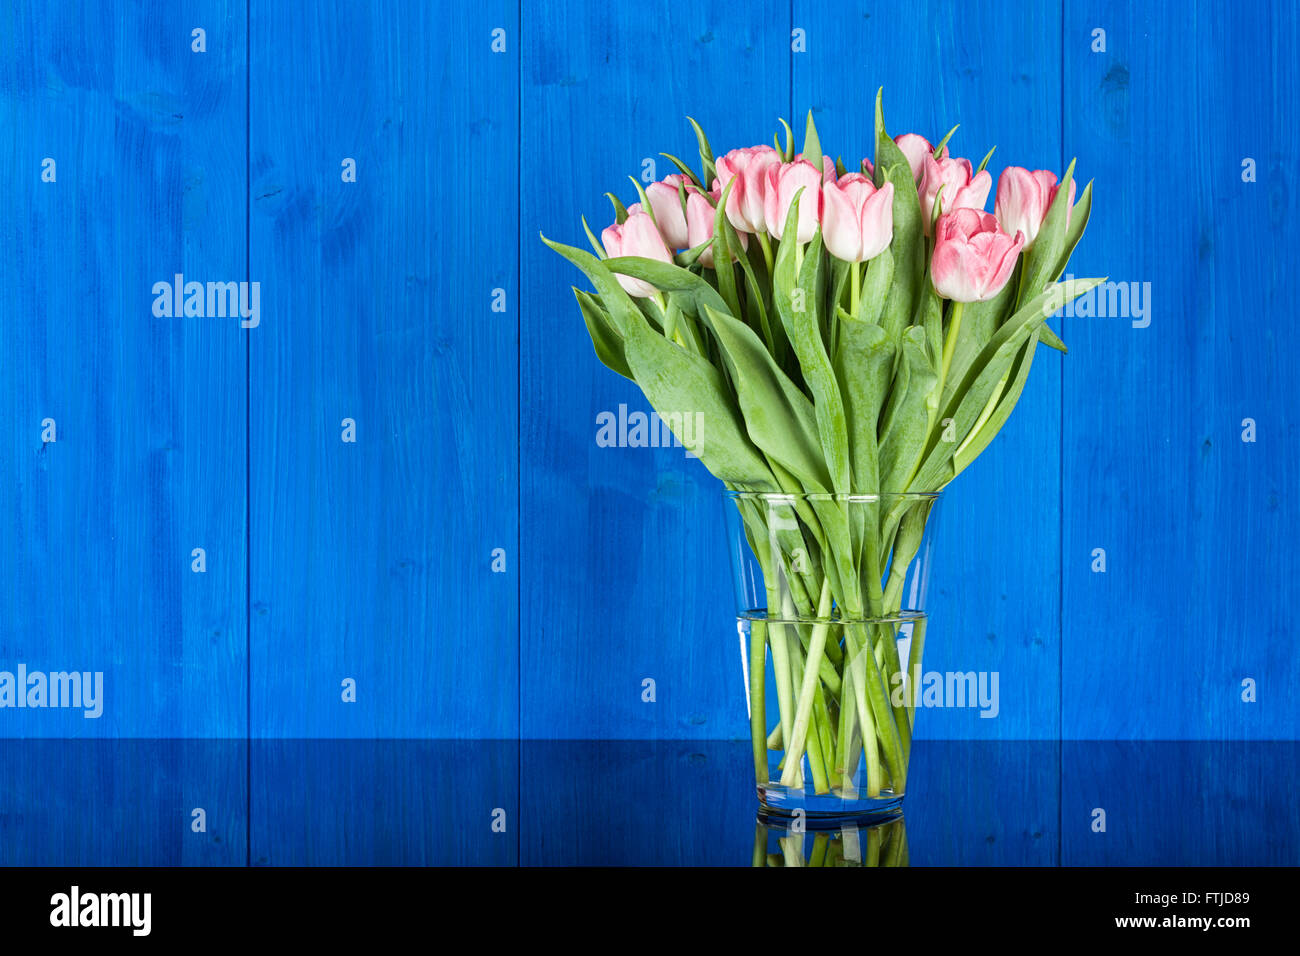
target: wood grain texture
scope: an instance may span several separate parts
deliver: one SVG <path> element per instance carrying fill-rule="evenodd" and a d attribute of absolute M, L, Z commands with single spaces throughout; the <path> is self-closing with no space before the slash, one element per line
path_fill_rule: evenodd
<path fill-rule="evenodd" d="M 1150 285 L 1149 326 L 1137 329 L 1129 318 L 1066 317 L 1064 336 L 1074 349 L 1066 362 L 1062 568 L 1064 593 L 1063 734 L 1079 738 L 1295 738 L 1300 729 L 1300 661 L 1294 651 L 1297 560 L 1293 537 L 1300 524 L 1300 437 L 1295 416 L 1299 373 L 1287 342 L 1294 337 L 1292 272 L 1300 233 L 1292 156 L 1297 114 L 1296 22 L 1291 4 L 1155 4 L 1139 7 L 1068 0 L 1065 20 L 1067 151 L 1078 154 L 1082 174 L 1098 179 L 1092 221 L 1072 271 Z M 1245 678 L 1257 681 L 1257 704 L 1241 701 Z M 1092 573 L 1093 549 L 1106 551 L 1107 573 Z M 1257 163 L 1257 182 L 1242 182 L 1244 158 Z M 1243 419 L 1256 421 L 1257 441 L 1243 443 Z M 1106 52 L 1091 51 L 1096 29 L 1105 29 Z"/>
<path fill-rule="evenodd" d="M 0 18 L 0 162 L 3 169 L 0 416 L 0 668 L 104 670 L 108 700 L 100 721 L 65 710 L 0 710 L 0 736 L 730 738 L 746 733 L 717 483 L 679 449 L 597 448 L 596 413 L 649 409 L 635 388 L 598 366 L 567 287 L 582 278 L 537 241 L 537 231 L 581 246 L 580 214 L 597 229 L 611 218 L 602 191 L 622 194 L 661 149 L 694 157 L 688 114 L 700 120 L 719 148 L 768 139 L 777 117 L 814 108 L 829 147 L 868 149 L 872 96 L 883 84 L 890 128 L 940 136 L 960 120 L 954 152 L 1055 170 L 1077 154 L 1081 179 L 1097 179 L 1093 219 L 1071 271 L 1151 285 L 1149 327 L 1125 317 L 1064 317 L 1067 358 L 1040 349 L 1028 390 L 999 441 L 952 488 L 937 530 L 927 668 L 1000 672 L 1001 714 L 929 709 L 918 726 L 921 737 L 1291 739 L 1300 732 L 1293 610 L 1300 483 L 1289 277 L 1299 230 L 1288 132 L 1297 126 L 1296 20 L 1285 3 L 1129 6 L 1110 0 L 1018 5 L 996 20 L 955 2 L 825 9 L 797 0 L 726 7 L 492 2 L 447 10 L 400 0 L 364 7 L 253 4 L 225 2 L 12 5 Z M 262 324 L 245 332 L 231 319 L 154 319 L 151 286 L 179 272 L 194 280 L 259 280 Z M 190 51 L 193 27 L 207 30 L 207 53 Z M 791 28 L 806 30 L 807 52 L 791 53 Z M 44 157 L 57 160 L 57 183 L 40 182 Z M 205 548 L 207 572 L 190 572 L 192 548 Z M 261 768 L 264 801 L 278 783 L 270 764 Z M 357 160 L 357 183 L 340 180 L 343 158 Z M 342 418 L 356 420 L 357 443 L 341 442 Z M 1240 701 L 1244 678 L 1257 681 L 1257 704 Z M 358 681 L 357 704 L 339 698 L 346 677 Z M 1091 572 L 1093 548 L 1106 549 L 1107 573 Z M 58 442 L 40 442 L 44 418 L 56 420 Z M 495 547 L 504 548 L 507 573 L 490 571 Z M 656 703 L 641 700 L 643 679 L 656 680 Z"/>
<path fill-rule="evenodd" d="M 264 282 L 264 321 L 251 341 L 252 667 L 257 676 L 251 702 L 254 737 L 509 737 L 517 731 L 517 296 L 518 10 L 511 2 L 448 7 L 394 2 L 360 6 L 254 6 L 252 22 L 252 269 Z M 490 50 L 495 28 L 507 30 L 507 53 Z M 504 548 L 507 573 L 492 573 L 493 549 Z M 508 311 L 492 312 L 493 289 L 504 289 Z M 342 162 L 356 159 L 356 183 L 342 181 Z M 343 703 L 341 683 L 356 681 L 356 703 Z M 343 442 L 343 420 L 354 420 L 356 443 Z"/>
<path fill-rule="evenodd" d="M 7 192 L 0 222 L 0 338 L 5 343 L 0 392 L 0 669 L 103 671 L 103 716 L 93 720 L 71 709 L 0 710 L 0 736 L 242 737 L 246 731 L 244 335 L 236 319 L 155 318 L 152 285 L 180 273 L 202 282 L 244 278 L 245 41 L 243 4 L 206 0 L 192 3 L 16 4 L 0 16 L 0 157 Z M 207 53 L 191 51 L 193 27 L 207 30 Z M 206 573 L 191 571 L 193 548 L 206 551 Z M 42 182 L 43 159 L 55 160 L 55 182 Z M 42 443 L 44 419 L 53 419 L 57 441 Z"/>
<path fill-rule="evenodd" d="M 646 159 L 655 161 L 655 179 L 674 171 L 660 150 L 699 164 L 687 115 L 694 116 L 718 146 L 768 139 L 788 104 L 789 8 L 781 2 L 734 6 L 653 3 L 636 5 L 528 3 L 524 11 L 522 86 L 522 264 L 525 290 L 522 352 L 521 491 L 524 558 L 522 648 L 522 732 L 525 737 L 726 738 L 745 733 L 744 692 L 723 537 L 721 488 L 700 464 L 677 449 L 596 446 L 596 417 L 601 411 L 651 410 L 636 388 L 597 363 L 569 286 L 587 287 L 582 275 L 536 240 L 538 234 L 585 248 L 580 215 L 597 231 L 614 218 L 604 192 L 635 198 L 628 176 L 641 176 Z M 645 679 L 655 680 L 655 703 L 641 700 Z"/>
<path fill-rule="evenodd" d="M 243 866 L 247 860 L 246 771 L 248 762 L 247 741 L 228 737 L 195 739 L 0 739 L 0 765 L 4 771 L 4 789 L 0 793 L 0 866 Z"/>
<path fill-rule="evenodd" d="M 518 864 L 520 841 L 520 744 L 513 740 L 274 740 L 256 740 L 250 745 L 254 795 L 250 864 L 254 866 L 509 866 Z"/>
<path fill-rule="evenodd" d="M 1300 747 L 1293 741 L 1068 740 L 1061 743 L 1065 773 L 1061 793 L 1061 864 L 1067 866 L 1294 866 L 1300 844 L 1300 783 L 1294 770 L 1300 766 Z"/>
<path fill-rule="evenodd" d="M 944 0 L 906 7 L 859 2 L 835 8 L 800 1 L 795 4 L 795 24 L 807 30 L 807 53 L 794 53 L 794 112 L 800 120 L 813 109 L 824 147 L 842 153 L 845 168 L 858 169 L 861 158 L 874 156 L 874 105 L 877 88 L 882 87 L 888 133 L 918 132 L 935 144 L 955 125 L 962 124 L 948 145 L 953 156 L 969 156 L 974 166 L 996 145 L 989 167 L 994 179 L 1006 164 L 1060 170 L 1061 68 L 1055 38 L 1060 32 L 1060 10 L 1037 2 L 1010 3 L 996 19 L 975 5 Z M 1001 707 L 995 719 L 985 719 L 969 708 L 932 709 L 922 713 L 915 730 L 923 738 L 1053 739 L 1057 733 L 1059 640 L 1060 354 L 1041 348 L 1036 354 L 1029 382 L 1012 418 L 986 453 L 948 489 L 930 533 L 934 535 L 929 604 L 931 622 L 923 665 L 927 671 L 998 672 Z"/>

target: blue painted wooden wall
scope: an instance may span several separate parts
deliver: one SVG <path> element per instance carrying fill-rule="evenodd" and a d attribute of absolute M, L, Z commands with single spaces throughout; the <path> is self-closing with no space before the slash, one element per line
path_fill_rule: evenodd
<path fill-rule="evenodd" d="M 409 737 L 732 738 L 746 733 L 716 483 L 679 449 L 598 448 L 597 413 L 648 407 L 632 387 L 596 363 L 568 288 L 580 278 L 536 239 L 581 240 L 579 216 L 606 223 L 605 189 L 632 197 L 628 176 L 671 171 L 659 151 L 693 155 L 687 113 L 705 125 L 718 149 L 770 139 L 778 116 L 815 110 L 827 147 L 851 160 L 868 148 L 873 92 L 883 84 L 890 128 L 938 137 L 959 121 L 955 153 L 1056 170 L 1077 156 L 1079 177 L 1097 179 L 1093 216 L 1073 272 L 1150 285 L 1147 319 L 1064 317 L 1068 357 L 1040 350 L 1029 389 L 999 442 L 953 487 L 937 532 L 928 667 L 1000 672 L 1001 715 L 926 710 L 917 730 L 928 738 L 1295 738 L 1300 729 L 1295 623 L 1300 477 L 1292 273 L 1300 240 L 1294 155 L 1297 24 L 1291 4 L 1065 2 L 1061 4 L 877 3 L 617 4 L 564 1 L 287 5 L 219 0 L 39 4 L 21 0 L 0 15 L 0 341 L 0 668 L 103 670 L 107 700 L 98 721 L 62 710 L 0 710 L 0 737 L 281 738 Z M 154 318 L 151 285 L 178 272 L 192 279 L 260 282 L 261 324 L 245 330 L 232 318 Z M 273 767 L 254 767 L 253 805 L 276 800 Z M 246 783 L 236 761 L 225 785 L 236 795 Z M 642 702 L 643 679 L 656 680 L 657 702 Z M 1244 679 L 1256 681 L 1257 703 L 1241 701 Z M 206 52 L 192 51 L 193 28 L 206 30 Z"/>

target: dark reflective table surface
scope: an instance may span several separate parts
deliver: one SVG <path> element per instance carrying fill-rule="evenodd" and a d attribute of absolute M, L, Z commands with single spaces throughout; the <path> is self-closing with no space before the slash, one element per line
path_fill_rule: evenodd
<path fill-rule="evenodd" d="M 902 825 L 874 832 L 797 833 L 757 824 L 748 742 L 621 741 L 223 740 L 4 740 L 0 742 L 0 865 L 557 865 L 746 866 L 804 864 L 1104 866 L 1155 865 L 1295 865 L 1300 859 L 1300 744 L 1293 742 L 917 742 Z"/>

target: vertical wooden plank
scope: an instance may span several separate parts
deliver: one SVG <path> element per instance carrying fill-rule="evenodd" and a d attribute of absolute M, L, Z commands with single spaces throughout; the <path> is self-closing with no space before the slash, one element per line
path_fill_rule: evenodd
<path fill-rule="evenodd" d="M 251 337 L 251 455 L 253 737 L 476 737 L 513 735 L 517 725 L 516 418 L 517 6 L 505 1 L 444 8 L 396 1 L 362 6 L 262 5 L 252 8 L 252 271 L 263 280 L 263 322 Z M 255 769 L 255 805 L 278 785 L 273 768 Z M 492 573 L 493 549 L 504 548 L 507 573 Z M 496 28 L 507 30 L 505 53 L 491 50 Z M 493 313 L 493 289 L 502 289 L 508 312 Z M 345 701 L 343 681 L 355 681 L 355 703 Z M 347 159 L 356 161 L 356 182 L 347 181 Z"/>
<path fill-rule="evenodd" d="M 243 2 L 10 5 L 1 18 L 0 110 L 0 165 L 10 189 L 0 227 L 0 255 L 10 268 L 0 289 L 0 337 L 7 343 L 0 400 L 0 455 L 8 474 L 0 486 L 0 670 L 102 672 L 101 716 L 87 720 L 84 708 L 0 709 L 0 737 L 141 737 L 132 743 L 45 740 L 6 745 L 5 772 L 13 783 L 0 800 L 0 839 L 9 862 L 107 864 L 243 863 L 245 857 L 246 797 L 243 746 L 246 707 L 245 500 L 245 339 L 237 318 L 154 314 L 154 283 L 239 281 L 245 277 L 245 12 Z M 206 811 L 206 830 L 190 827 L 196 806 Z M 203 573 L 193 571 L 195 548 L 203 548 Z M 194 29 L 203 29 L 203 51 L 195 51 Z M 176 738 L 220 738 L 179 745 Z"/>
<path fill-rule="evenodd" d="M 808 52 L 794 55 L 794 105 L 801 118 L 813 108 L 824 147 L 851 168 L 873 153 L 874 98 L 878 87 L 884 87 L 885 119 L 891 135 L 916 131 L 936 143 L 955 124 L 962 126 L 949 144 L 953 156 L 969 156 L 975 166 L 994 145 L 998 146 L 989 167 L 994 179 L 1007 164 L 1061 171 L 1059 9 L 1032 2 L 1003 4 L 996 18 L 971 5 L 943 0 L 908 6 L 862 3 L 834 9 L 796 0 L 793 25 L 806 29 Z M 929 603 L 932 621 L 926 647 L 925 671 L 998 672 L 1000 705 L 996 718 L 981 718 L 976 708 L 927 709 L 917 717 L 916 734 L 930 738 L 1052 739 L 1058 730 L 1060 354 L 1039 348 L 1030 379 L 1011 419 L 987 451 L 949 487 L 932 533 L 934 556 Z"/>
<path fill-rule="evenodd" d="M 242 866 L 246 859 L 246 823 L 243 788 L 247 742 L 234 738 L 209 739 L 0 739 L 0 764 L 5 770 L 5 785 L 0 794 L 0 866 Z"/>
<path fill-rule="evenodd" d="M 1294 250 L 1300 240 L 1290 132 L 1298 123 L 1295 13 L 1287 4 L 1159 3 L 1140 7 L 1090 0 L 1070 0 L 1066 7 L 1067 147 L 1079 153 L 1081 171 L 1097 178 L 1093 217 L 1074 270 L 1143 288 L 1143 314 L 1116 315 L 1107 295 L 1106 314 L 1065 318 L 1065 338 L 1073 347 L 1065 378 L 1064 732 L 1076 738 L 1295 738 L 1300 715 L 1289 698 L 1300 679 L 1300 663 L 1294 654 L 1295 528 L 1300 525 L 1298 433 L 1295 397 L 1300 376 L 1286 343 L 1292 329 Z M 1243 702 L 1243 680 L 1255 681 L 1257 702 Z M 1106 573 L 1093 572 L 1097 549 L 1105 549 Z M 1255 442 L 1243 441 L 1245 418 L 1255 422 Z M 1243 162 L 1255 163 L 1255 182 L 1243 182 Z"/>
<path fill-rule="evenodd" d="M 194 281 L 237 281 L 244 277 L 245 36 L 243 4 L 203 0 L 181 5 L 159 2 L 54 8 L 19 3 L 0 20 L 6 50 L 0 119 L 11 204 L 0 225 L 1 252 L 13 270 L 0 291 L 0 336 L 7 342 L 6 387 L 0 390 L 0 447 L 11 477 L 0 484 L 0 578 L 9 583 L 0 599 L 0 670 L 103 672 L 103 715 L 89 720 L 77 709 L 0 709 L 0 735 L 173 737 L 243 735 L 245 714 L 244 337 L 237 318 L 155 317 L 153 285 L 181 274 Z M 206 29 L 206 53 L 191 50 L 194 28 Z M 204 548 L 205 573 L 192 572 L 194 548 Z M 43 160 L 54 160 L 54 182 L 42 182 Z M 58 440 L 42 442 L 46 426 Z"/>
<path fill-rule="evenodd" d="M 789 5 L 776 2 L 744 5 L 559 3 L 546 0 L 524 9 L 522 102 L 524 318 L 521 361 L 523 407 L 521 488 L 523 515 L 522 733 L 526 737 L 721 738 L 745 734 L 744 693 L 722 530 L 722 488 L 683 448 L 598 447 L 597 414 L 651 411 L 638 389 L 598 364 L 569 287 L 586 285 L 580 274 L 536 240 L 538 234 L 584 247 L 581 214 L 597 232 L 613 219 L 605 190 L 632 201 L 636 193 L 626 179 L 654 167 L 652 179 L 674 171 L 660 150 L 699 163 L 687 115 L 700 121 L 718 151 L 767 141 L 788 104 Z M 645 679 L 655 680 L 655 702 L 642 701 Z"/>

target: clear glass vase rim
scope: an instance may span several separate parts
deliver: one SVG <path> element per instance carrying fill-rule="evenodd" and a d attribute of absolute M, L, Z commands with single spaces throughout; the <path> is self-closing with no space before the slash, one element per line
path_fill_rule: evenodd
<path fill-rule="evenodd" d="M 819 617 L 815 615 L 769 617 L 766 610 L 761 608 L 752 608 L 737 615 L 738 619 L 753 622 L 759 622 L 789 624 L 817 624 L 822 623 L 837 626 L 879 624 L 903 624 L 921 621 L 928 621 L 929 612 L 915 609 L 903 609 L 876 617 L 842 617 L 837 614 L 827 617 Z"/>
<path fill-rule="evenodd" d="M 724 492 L 727 498 L 768 501 L 778 503 L 798 500 L 805 501 L 841 501 L 851 503 L 867 503 L 891 500 L 936 501 L 941 497 L 942 492 L 918 492 L 842 493 L 798 493 L 776 492 L 743 492 L 728 489 Z"/>

